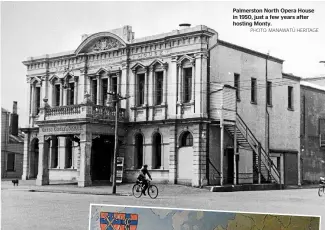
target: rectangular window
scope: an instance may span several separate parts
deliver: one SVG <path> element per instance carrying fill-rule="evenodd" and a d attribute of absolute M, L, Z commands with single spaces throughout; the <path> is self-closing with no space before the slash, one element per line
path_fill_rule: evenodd
<path fill-rule="evenodd" d="M 257 103 L 257 82 L 256 78 L 251 78 L 251 103 Z"/>
<path fill-rule="evenodd" d="M 67 98 L 68 102 L 67 100 L 67 105 L 73 105 L 74 103 L 74 83 L 70 83 L 69 82 L 68 87 L 67 93 L 68 93 Z"/>
<path fill-rule="evenodd" d="M 11 153 L 8 153 L 7 158 L 7 171 L 14 171 L 15 169 L 15 154 Z"/>
<path fill-rule="evenodd" d="M 102 97 L 103 105 L 106 106 L 107 106 L 107 102 L 108 94 L 107 96 L 108 84 L 108 79 L 103 79 L 102 82 Z"/>
<path fill-rule="evenodd" d="M 60 106 L 60 85 L 58 84 L 56 85 L 55 86 L 55 106 Z"/>
<path fill-rule="evenodd" d="M 144 104 L 144 100 L 145 84 L 145 75 L 143 74 L 139 74 L 136 76 L 138 76 L 137 93 L 138 98 L 137 102 L 139 102 L 136 104 L 140 105 L 143 105 Z"/>
<path fill-rule="evenodd" d="M 268 80 L 267 85 L 267 104 L 268 106 L 272 106 L 272 82 L 269 82 Z"/>
<path fill-rule="evenodd" d="M 158 105 L 162 104 L 163 98 L 163 72 L 156 72 L 156 84 L 155 82 L 156 88 L 156 105 Z"/>
<path fill-rule="evenodd" d="M 185 68 L 184 71 L 184 102 L 187 103 L 185 102 L 190 102 L 190 101 L 192 97 L 191 93 L 192 89 L 192 68 Z"/>
<path fill-rule="evenodd" d="M 236 89 L 236 99 L 239 100 L 240 100 L 240 75 L 238 74 L 234 74 L 234 86 Z"/>
<path fill-rule="evenodd" d="M 288 86 L 288 109 L 292 109 L 291 110 L 293 109 L 293 88 L 292 86 Z"/>
<path fill-rule="evenodd" d="M 112 77 L 111 80 L 111 91 L 115 93 L 117 92 L 117 86 L 118 88 L 117 81 L 117 77 Z"/>
<path fill-rule="evenodd" d="M 97 104 L 97 80 L 93 80 L 92 89 L 92 96 L 93 100 L 92 100 L 94 104 Z"/>
<path fill-rule="evenodd" d="M 34 88 L 36 89 L 36 96 L 35 94 L 36 98 L 35 97 L 36 101 L 36 114 L 39 114 L 40 110 L 40 100 L 41 100 L 40 96 L 40 92 L 41 88 L 39 87 Z"/>

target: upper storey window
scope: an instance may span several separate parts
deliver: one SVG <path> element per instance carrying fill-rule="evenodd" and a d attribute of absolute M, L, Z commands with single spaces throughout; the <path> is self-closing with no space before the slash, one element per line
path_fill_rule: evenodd
<path fill-rule="evenodd" d="M 75 88 L 74 83 L 68 83 L 67 96 L 67 105 L 73 105 L 74 103 L 74 94 Z"/>
<path fill-rule="evenodd" d="M 161 70 L 160 72 L 156 72 L 156 77 L 155 81 L 157 82 L 155 82 L 156 90 L 155 88 L 156 93 L 155 95 L 156 101 L 156 105 L 161 105 L 163 101 L 163 77 L 164 79 L 163 73 Z"/>
<path fill-rule="evenodd" d="M 251 78 L 251 103 L 252 103 L 256 104 L 257 102 L 257 82 L 256 78 Z"/>
<path fill-rule="evenodd" d="M 293 110 L 293 88 L 292 86 L 288 86 L 288 109 Z"/>
<path fill-rule="evenodd" d="M 190 68 L 184 68 L 184 80 L 183 84 L 184 96 L 184 102 L 186 103 L 191 101 L 192 97 L 192 67 L 188 67 Z"/>
<path fill-rule="evenodd" d="M 145 90 L 145 74 L 137 74 L 137 105 L 143 105 L 144 103 L 144 102 L 145 94 L 144 96 Z"/>
<path fill-rule="evenodd" d="M 36 87 L 35 90 L 35 94 L 36 110 L 36 114 L 39 114 L 40 110 L 40 103 L 41 99 L 40 96 L 41 89 L 40 87 Z"/>
<path fill-rule="evenodd" d="M 59 84 L 55 84 L 54 87 L 54 106 L 60 106 L 60 86 Z"/>

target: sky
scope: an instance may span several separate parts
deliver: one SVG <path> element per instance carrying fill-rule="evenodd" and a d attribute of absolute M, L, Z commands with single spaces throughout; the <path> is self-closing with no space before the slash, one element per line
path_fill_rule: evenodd
<path fill-rule="evenodd" d="M 76 2 L 59 2 L 1 2 L 1 106 L 12 112 L 12 101 L 18 101 L 19 126 L 23 127 L 27 125 L 28 118 L 27 107 L 28 103 L 26 78 L 27 70 L 22 62 L 29 57 L 62 52 L 76 49 L 81 42 L 81 35 L 109 30 L 121 27 L 125 25 L 130 25 L 135 33 L 135 38 L 143 37 L 168 32 L 177 29 L 180 23 L 189 23 L 193 26 L 198 25 L 205 25 L 217 31 L 220 39 L 238 45 L 274 56 L 284 60 L 283 71 L 303 77 L 311 77 L 325 74 L 325 65 L 318 62 L 325 60 L 325 2 L 192 2 L 185 1 L 179 2 L 172 1 L 164 2 Z M 251 32 L 248 27 L 233 27 L 233 8 L 262 8 L 295 9 L 299 8 L 316 10 L 307 20 L 278 20 L 273 22 L 273 28 L 319 28 L 318 32 L 300 33 L 273 33 Z"/>

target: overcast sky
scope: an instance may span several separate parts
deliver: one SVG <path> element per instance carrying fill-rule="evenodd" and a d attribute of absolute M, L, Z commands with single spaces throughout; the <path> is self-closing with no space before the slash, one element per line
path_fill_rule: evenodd
<path fill-rule="evenodd" d="M 18 112 L 20 116 L 20 126 L 27 125 L 27 97 L 26 68 L 22 63 L 27 57 L 73 50 L 77 48 L 81 41 L 81 35 L 85 33 L 92 33 L 109 30 L 127 25 L 132 26 L 136 38 L 167 32 L 177 29 L 179 24 L 185 22 L 195 25 L 203 24 L 212 28 L 218 32 L 220 39 L 242 46 L 272 55 L 285 60 L 283 68 L 283 72 L 292 73 L 304 77 L 316 76 L 325 73 L 325 66 L 318 62 L 325 59 L 325 2 L 178 2 L 1 2 L 1 106 L 12 112 L 12 101 L 18 101 Z M 302 8 L 315 9 L 315 13 L 311 15 L 309 20 L 274 21 L 273 27 L 299 28 L 303 27 L 312 28 L 320 28 L 318 33 L 250 33 L 248 28 L 236 27 L 232 25 L 233 8 L 282 8 L 291 9 Z"/>

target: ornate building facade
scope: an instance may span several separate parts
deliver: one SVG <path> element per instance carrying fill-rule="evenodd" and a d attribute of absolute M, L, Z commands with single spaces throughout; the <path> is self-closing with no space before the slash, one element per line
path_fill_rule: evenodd
<path fill-rule="evenodd" d="M 114 145 L 114 126 L 115 110 L 108 92 L 116 92 L 129 98 L 121 102 L 120 106 L 118 135 L 120 144 L 118 156 L 124 158 L 123 181 L 133 181 L 142 165 L 148 164 L 154 179 L 161 182 L 187 184 L 198 186 L 219 184 L 256 183 L 284 183 L 284 153 L 291 150 L 299 160 L 299 100 L 291 101 L 296 110 L 289 110 L 281 105 L 278 95 L 286 95 L 287 86 L 277 88 L 273 94 L 273 104 L 266 105 L 271 95 L 266 89 L 262 90 L 258 86 L 279 78 L 288 80 L 292 91 L 299 90 L 299 82 L 282 75 L 282 60 L 219 40 L 217 32 L 205 26 L 190 27 L 186 26 L 168 33 L 137 39 L 129 26 L 107 32 L 101 32 L 89 35 L 83 35 L 81 44 L 73 51 L 30 58 L 23 62 L 27 69 L 27 80 L 29 87 L 29 127 L 23 129 L 26 134 L 25 139 L 23 179 L 36 178 L 37 185 L 43 185 L 55 180 L 77 181 L 79 186 L 89 186 L 96 180 L 109 181 L 111 177 Z M 278 127 L 287 128 L 283 133 L 275 133 Z M 286 122 L 277 118 L 279 114 L 285 117 Z M 279 147 L 272 154 L 272 145 Z M 278 109 L 272 111 L 272 105 Z M 299 175 L 293 175 L 298 181 Z"/>

